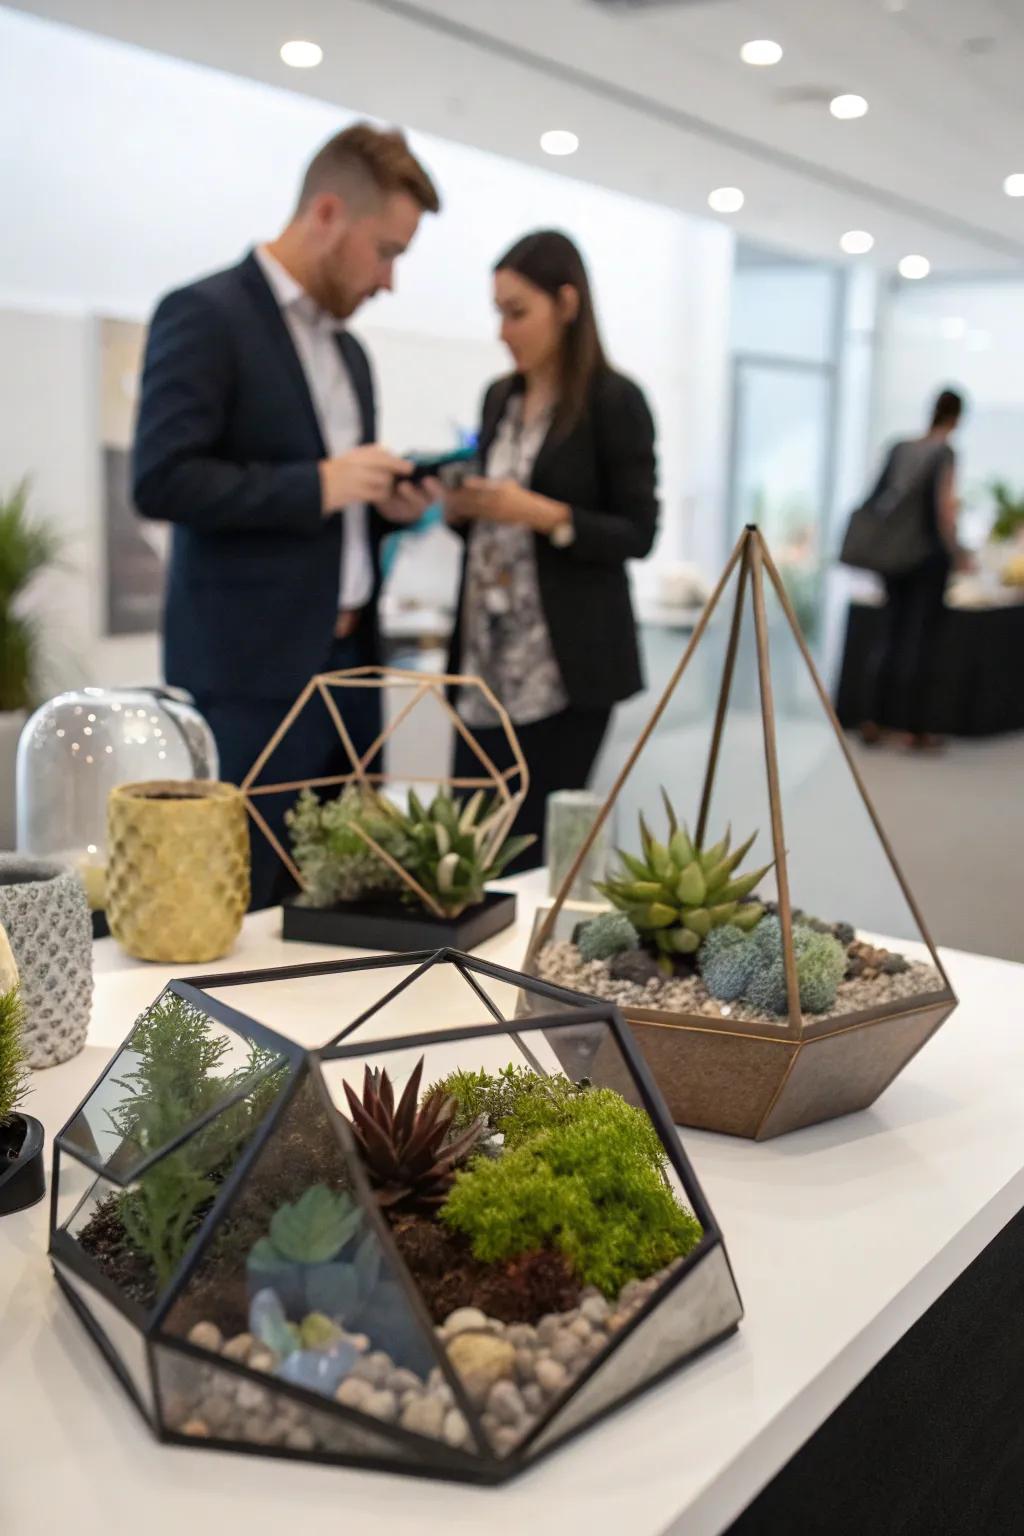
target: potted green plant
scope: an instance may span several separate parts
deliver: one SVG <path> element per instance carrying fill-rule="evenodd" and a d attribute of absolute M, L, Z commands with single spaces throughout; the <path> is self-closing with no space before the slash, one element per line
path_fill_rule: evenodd
<path fill-rule="evenodd" d="M 284 906 L 284 937 L 373 949 L 410 950 L 444 945 L 470 948 L 507 926 L 514 919 L 515 895 L 486 889 L 534 838 L 506 835 L 504 806 L 497 794 L 489 799 L 481 788 L 464 798 L 441 786 L 427 804 L 411 789 L 404 809 L 370 785 L 350 785 L 336 798 L 321 802 L 311 789 L 304 789 L 286 817 L 294 861 L 303 881 L 303 892 Z"/>
<path fill-rule="evenodd" d="M 45 1194 L 45 1177 L 43 1159 L 44 1133 L 40 1121 L 21 1112 L 19 1107 L 28 1091 L 27 1063 L 21 1037 L 23 1010 L 16 980 L 10 985 L 13 963 L 7 964 L 10 953 L 3 936 L 4 955 L 0 955 L 0 1042 L 0 1216 L 18 1211 L 36 1203 Z"/>
<path fill-rule="evenodd" d="M 34 701 L 39 678 L 40 632 L 36 618 L 21 611 L 21 599 L 36 577 L 55 562 L 59 544 L 54 529 L 28 512 L 29 482 L 25 478 L 0 501 L 0 849 L 14 846 L 14 795 L 16 744 Z"/>

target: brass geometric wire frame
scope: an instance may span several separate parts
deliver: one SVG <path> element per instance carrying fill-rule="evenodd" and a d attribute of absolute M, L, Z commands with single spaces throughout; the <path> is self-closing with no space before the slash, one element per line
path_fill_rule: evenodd
<path fill-rule="evenodd" d="M 434 698 L 482 765 L 480 777 L 452 778 L 444 775 L 398 776 L 403 784 L 428 784 L 456 788 L 493 790 L 499 802 L 481 825 L 488 830 L 481 854 L 487 864 L 507 837 L 529 786 L 529 771 L 509 715 L 486 684 L 479 678 L 454 674 L 431 674 L 382 666 L 367 666 L 315 675 L 304 688 L 240 785 L 250 815 L 300 888 L 308 888 L 303 875 L 254 801 L 262 796 L 353 785 L 372 787 L 388 783 L 394 776 L 380 768 L 370 769 L 390 738 L 427 698 Z M 306 708 L 318 698 L 326 708 L 351 766 L 343 774 L 264 785 L 256 783 L 279 744 Z M 334 693 L 352 689 L 375 689 L 382 692 L 390 688 L 407 688 L 411 695 L 361 756 L 357 753 Z M 499 770 L 450 702 L 447 691 L 456 688 L 477 688 L 497 715 L 514 761 L 505 771 Z M 436 918 L 445 918 L 444 908 L 406 870 L 359 825 L 352 828 Z"/>
<path fill-rule="evenodd" d="M 762 1139 L 869 1106 L 952 1012 L 957 1000 L 924 921 L 873 806 L 806 643 L 785 587 L 758 528 L 745 528 L 656 707 L 626 761 L 549 909 L 538 916 L 523 970 L 536 975 L 539 952 L 553 935 L 573 883 L 633 768 L 672 698 L 738 565 L 738 579 L 694 837 L 699 847 L 704 837 L 732 687 L 747 588 L 751 596 L 775 873 L 789 1011 L 785 1024 L 772 1028 L 758 1022 L 621 1005 L 677 1123 Z M 931 992 L 838 1017 L 805 1019 L 800 1009 L 778 755 L 765 600 L 766 580 L 777 596 L 853 779 L 942 983 Z"/>

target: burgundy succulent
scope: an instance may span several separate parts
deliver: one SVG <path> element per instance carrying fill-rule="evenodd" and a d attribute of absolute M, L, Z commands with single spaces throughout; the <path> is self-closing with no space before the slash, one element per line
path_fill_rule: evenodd
<path fill-rule="evenodd" d="M 393 1086 L 386 1071 L 366 1069 L 361 1101 L 346 1082 L 344 1089 L 352 1116 L 351 1126 L 381 1208 L 430 1209 L 442 1205 L 451 1188 L 456 1170 L 463 1163 L 486 1129 L 483 1116 L 452 1140 L 451 1127 L 458 1108 L 456 1098 L 434 1093 L 421 1106 L 417 1100 L 425 1061 L 421 1056 L 396 1106 Z"/>

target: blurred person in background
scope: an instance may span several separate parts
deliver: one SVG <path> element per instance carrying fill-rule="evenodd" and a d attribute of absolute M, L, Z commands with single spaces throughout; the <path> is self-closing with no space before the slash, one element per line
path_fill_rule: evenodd
<path fill-rule="evenodd" d="M 626 563 L 650 553 L 658 520 L 654 424 L 642 390 L 608 364 L 600 338 L 587 271 L 577 247 L 562 233 L 542 230 L 518 241 L 494 267 L 494 298 L 515 372 L 492 383 L 484 398 L 479 440 L 479 473 L 446 498 L 446 516 L 465 538 L 465 551 L 450 669 L 483 678 L 511 717 L 530 770 L 530 789 L 515 828 L 539 840 L 512 868 L 539 864 L 546 801 L 552 790 L 585 787 L 608 727 L 614 705 L 641 690 L 643 683 Z M 496 716 L 477 689 L 459 692 L 458 712 L 499 770 L 513 762 Z M 480 760 L 463 739 L 457 735 L 453 771 L 456 778 L 480 777 Z"/>
<path fill-rule="evenodd" d="M 376 410 L 370 361 L 345 323 L 366 300 L 393 287 L 395 262 L 408 249 L 424 212 L 439 211 L 438 191 L 401 134 L 359 123 L 338 134 L 319 151 L 306 170 L 294 216 L 277 239 L 250 252 L 239 265 L 173 292 L 160 302 L 150 326 L 134 449 L 134 497 L 141 515 L 174 524 L 165 616 L 165 680 L 190 692 L 217 737 L 222 779 L 240 783 L 312 675 L 379 661 L 380 542 L 389 525 L 415 521 L 441 489 L 431 482 L 421 490 L 399 480 L 412 466 L 376 443 Z M 263 783 L 344 773 L 350 767 L 326 711 L 309 709 L 290 729 L 268 763 Z M 253 907 L 279 899 L 291 882 L 259 833 L 253 840 Z M 344 718 L 357 751 L 365 751 L 381 728 L 378 692 L 349 690 Z M 282 797 L 266 797 L 260 807 L 280 833 Z"/>
<path fill-rule="evenodd" d="M 950 439 L 960 423 L 965 406 L 961 394 L 946 388 L 936 398 L 929 429 L 923 436 L 898 442 L 891 448 L 874 496 L 892 485 L 902 488 L 901 508 L 914 501 L 932 548 L 919 566 L 904 575 L 885 578 L 886 596 L 884 637 L 875 658 L 871 692 L 874 703 L 872 714 L 861 726 L 861 737 L 867 745 L 879 744 L 890 732 L 898 744 L 919 749 L 937 748 L 942 740 L 929 730 L 932 679 L 931 663 L 937 630 L 942 618 L 946 585 L 952 571 L 968 568 L 970 560 L 957 541 L 957 519 L 960 505 L 956 483 L 956 461 Z"/>

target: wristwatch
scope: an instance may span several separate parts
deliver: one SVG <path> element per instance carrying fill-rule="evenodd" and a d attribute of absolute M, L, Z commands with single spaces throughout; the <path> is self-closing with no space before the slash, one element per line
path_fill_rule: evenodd
<path fill-rule="evenodd" d="M 552 546 L 559 549 L 567 549 L 575 542 L 576 532 L 571 512 L 566 520 L 555 525 L 548 536 Z"/>

